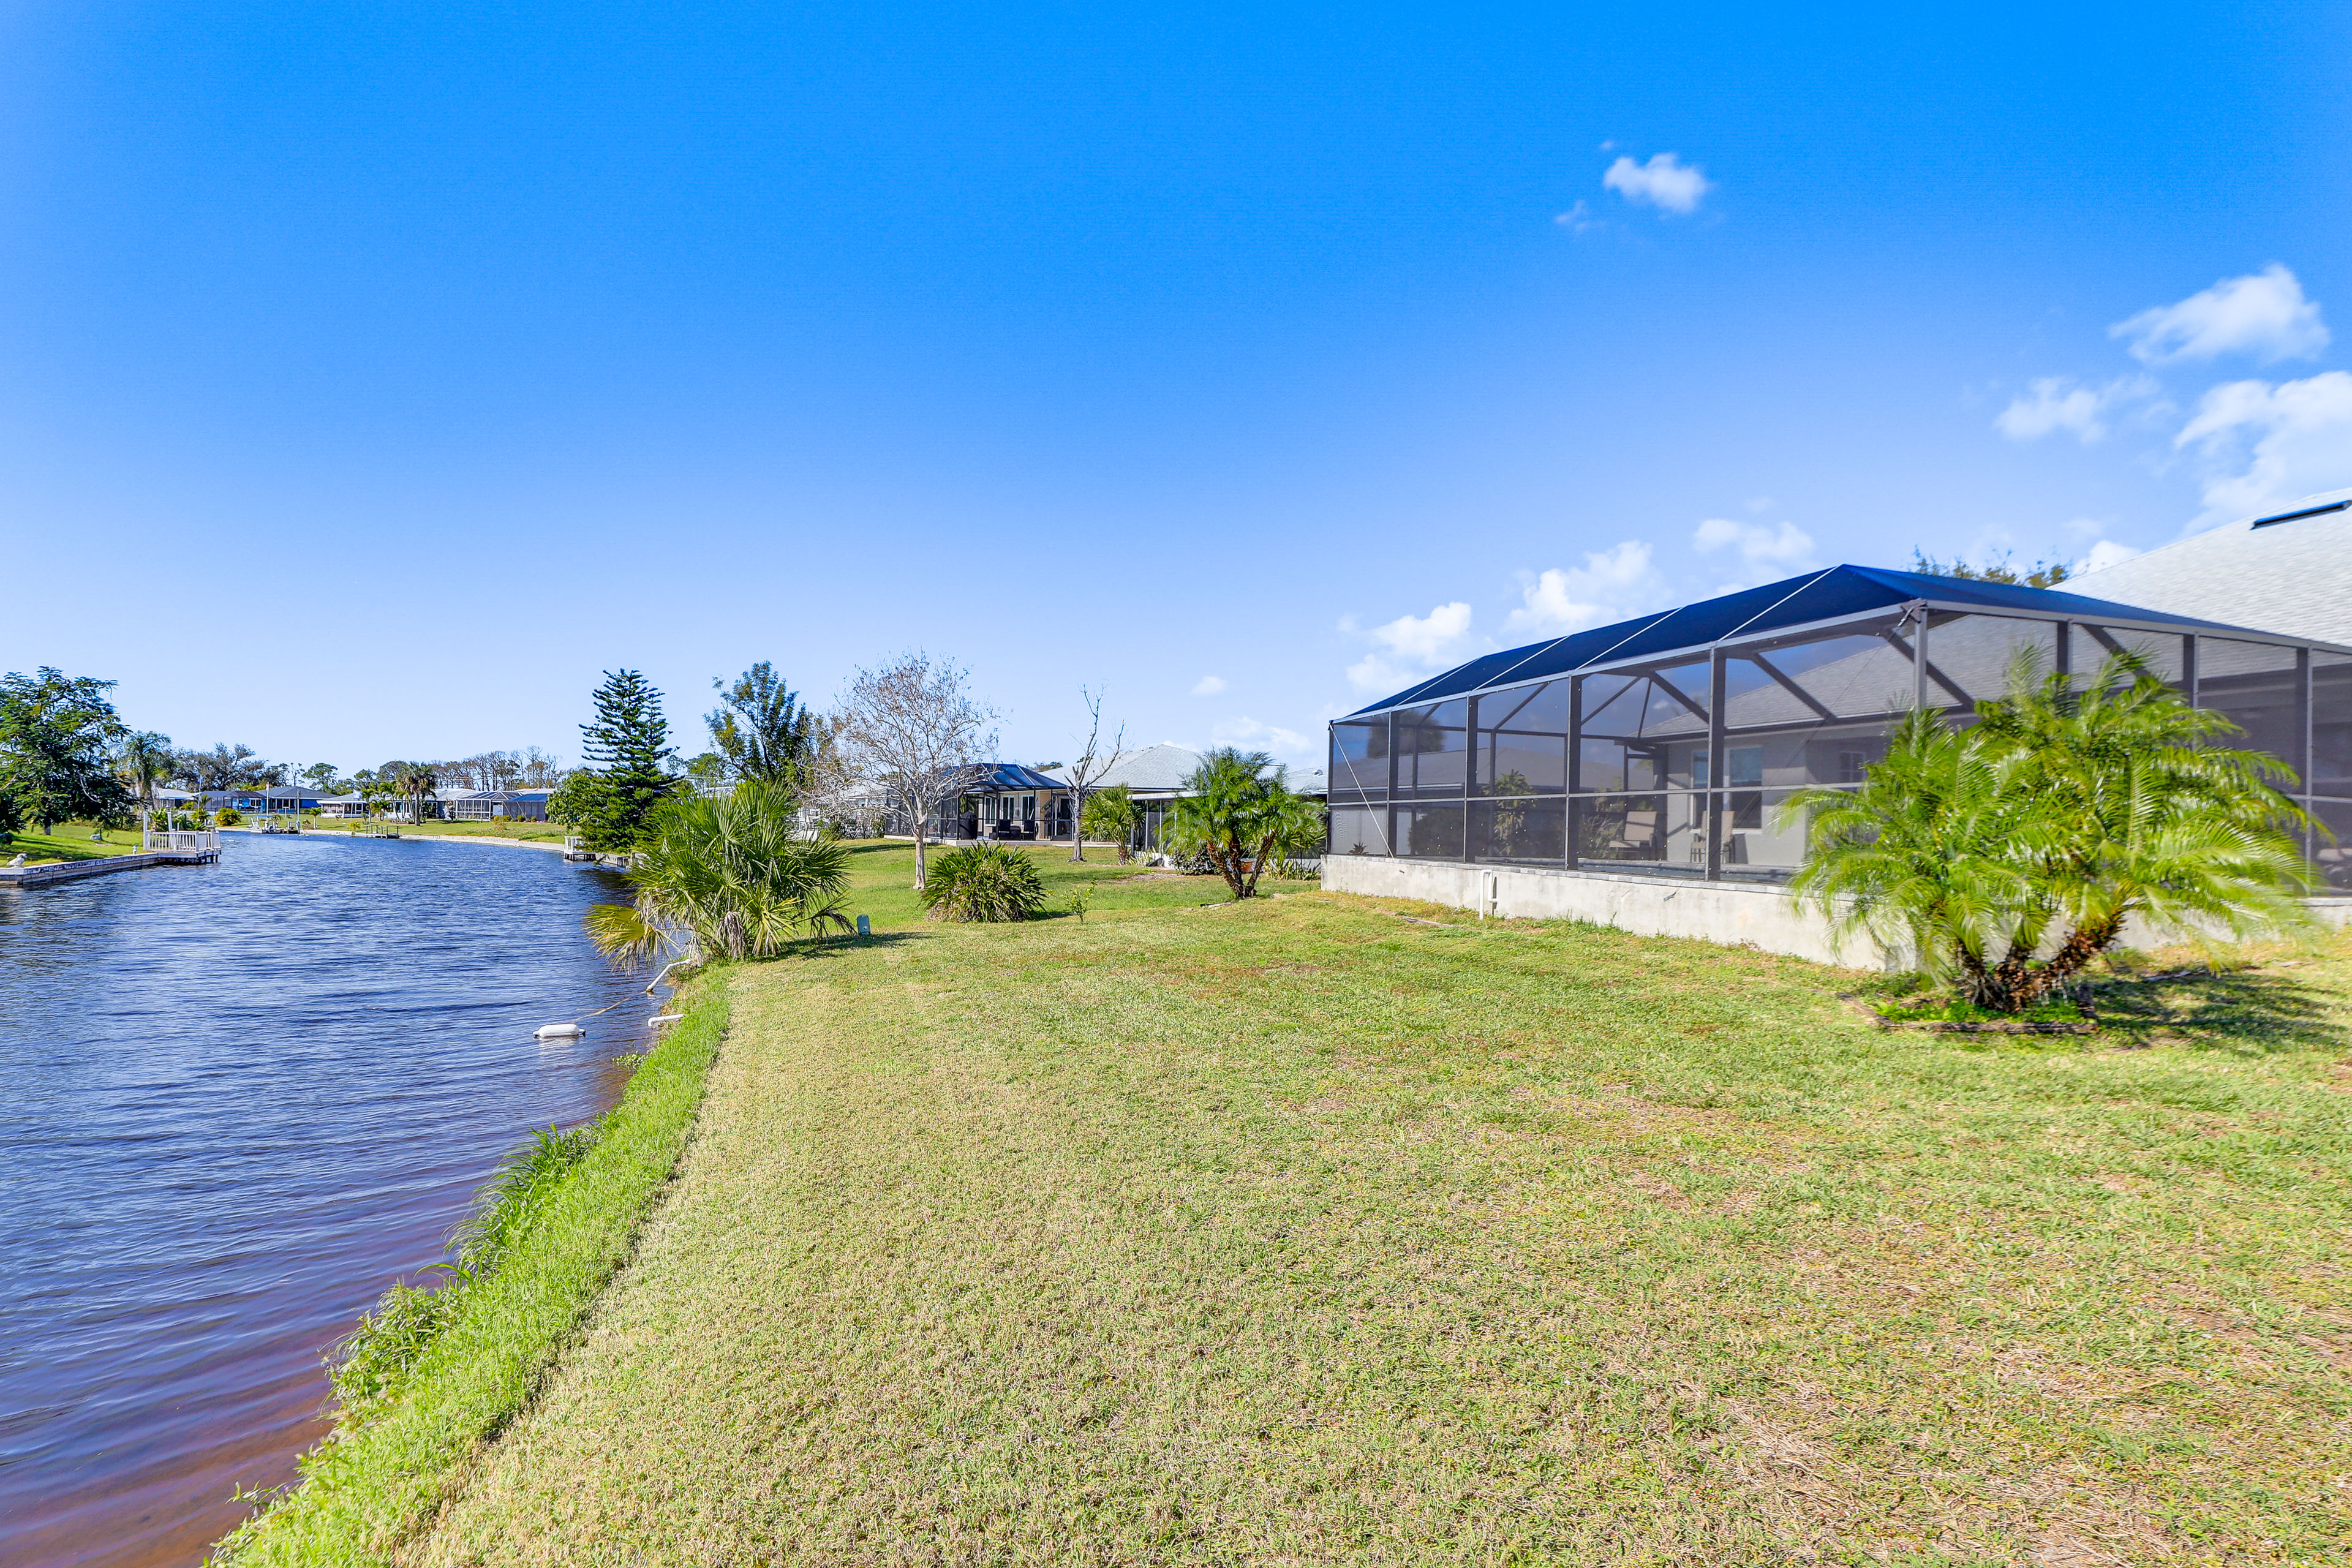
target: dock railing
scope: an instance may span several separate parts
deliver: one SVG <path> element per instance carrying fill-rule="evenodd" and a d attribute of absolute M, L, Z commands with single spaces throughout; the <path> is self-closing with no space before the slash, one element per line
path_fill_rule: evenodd
<path fill-rule="evenodd" d="M 222 848 L 218 829 L 201 830 L 149 830 L 142 835 L 142 849 L 152 852 L 183 853 L 216 853 Z"/>

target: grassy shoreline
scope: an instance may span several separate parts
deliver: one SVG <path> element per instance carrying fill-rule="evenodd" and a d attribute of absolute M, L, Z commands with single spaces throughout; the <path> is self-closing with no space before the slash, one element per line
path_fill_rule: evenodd
<path fill-rule="evenodd" d="M 2239 974 L 2104 984 L 2109 1031 L 2095 1039 L 1881 1035 L 1835 1001 L 1853 979 L 1790 959 L 1559 922 L 1510 922 L 1310 892 L 1235 907 L 1192 885 L 1106 887 L 1090 917 L 982 929 L 905 924 L 878 940 L 732 973 L 734 1026 L 679 1187 L 580 1343 L 404 1561 L 1575 1563 L 2320 1561 L 2352 1533 L 2352 1323 L 2341 1289 L 2352 1255 L 2352 948 L 2340 940 Z"/>
<path fill-rule="evenodd" d="M 268 1564 L 382 1563 L 423 1525 L 458 1486 L 476 1453 L 521 1411 L 615 1270 L 624 1266 L 688 1144 L 709 1071 L 728 1026 L 729 995 L 722 975 L 698 977 L 681 999 L 687 1016 L 646 1053 L 587 1157 L 558 1181 L 497 1270 L 471 1287 L 456 1318 L 424 1353 L 398 1397 L 362 1425 L 340 1429 L 303 1461 L 299 1483 L 216 1548 L 214 1562 L 247 1568 Z"/>

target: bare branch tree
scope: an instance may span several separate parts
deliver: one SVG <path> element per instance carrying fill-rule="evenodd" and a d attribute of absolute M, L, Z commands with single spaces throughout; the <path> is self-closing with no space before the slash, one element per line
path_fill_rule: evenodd
<path fill-rule="evenodd" d="M 959 799 L 982 774 L 978 764 L 997 742 L 992 724 L 998 711 L 975 700 L 965 689 L 969 671 L 953 661 L 919 651 L 899 657 L 877 669 L 858 668 L 835 718 L 835 770 L 845 782 L 855 779 L 880 784 L 899 800 L 910 819 L 917 847 L 917 889 L 923 887 L 927 871 L 924 847 L 929 819 L 943 802 Z"/>
<path fill-rule="evenodd" d="M 1073 847 L 1070 860 L 1083 863 L 1084 831 L 1083 819 L 1086 798 L 1125 756 L 1123 722 L 1115 734 L 1107 757 L 1099 752 L 1099 735 L 1103 691 L 1090 691 L 1082 685 L 1081 695 L 1090 717 L 1090 730 L 1079 758 L 1063 769 L 1072 799 Z"/>

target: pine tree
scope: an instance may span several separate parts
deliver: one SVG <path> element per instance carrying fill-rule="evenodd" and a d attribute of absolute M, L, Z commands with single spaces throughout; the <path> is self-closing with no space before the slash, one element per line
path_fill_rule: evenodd
<path fill-rule="evenodd" d="M 584 758 L 598 780 L 592 803 L 581 824 L 586 847 L 601 851 L 627 853 L 643 843 L 650 813 L 675 790 L 677 780 L 667 769 L 670 754 L 668 727 L 662 712 L 660 693 L 637 671 L 609 672 L 594 695 L 596 720 L 582 726 Z"/>

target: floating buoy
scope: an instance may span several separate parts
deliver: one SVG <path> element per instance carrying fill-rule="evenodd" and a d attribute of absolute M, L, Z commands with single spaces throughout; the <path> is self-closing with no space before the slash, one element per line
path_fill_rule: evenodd
<path fill-rule="evenodd" d="M 544 1025 L 535 1032 L 534 1038 L 542 1039 L 566 1038 L 583 1037 L 587 1032 L 577 1023 Z"/>
<path fill-rule="evenodd" d="M 648 1028 L 682 1021 L 685 1016 L 673 1014 L 649 1017 L 646 1022 Z"/>

